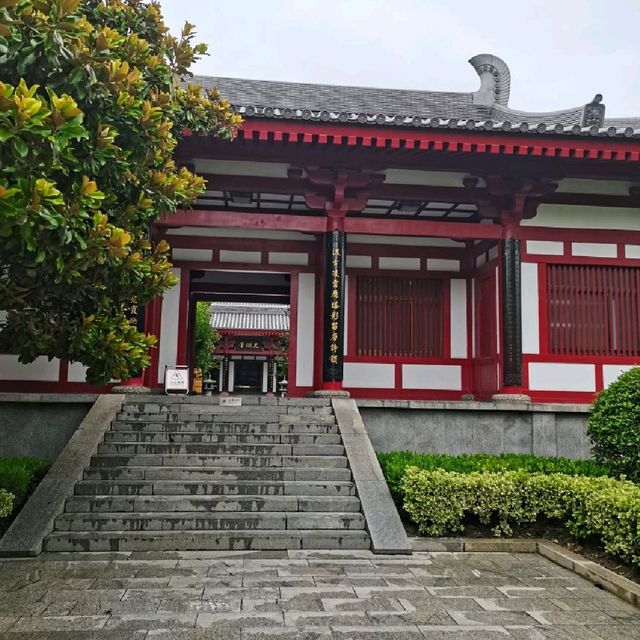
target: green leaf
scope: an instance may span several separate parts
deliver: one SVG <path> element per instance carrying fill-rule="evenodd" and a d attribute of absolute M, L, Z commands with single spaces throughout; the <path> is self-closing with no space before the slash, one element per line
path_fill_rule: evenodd
<path fill-rule="evenodd" d="M 12 144 L 15 151 L 20 158 L 24 158 L 28 155 L 29 151 L 29 147 L 24 141 L 19 138 L 15 138 L 12 140 Z"/>

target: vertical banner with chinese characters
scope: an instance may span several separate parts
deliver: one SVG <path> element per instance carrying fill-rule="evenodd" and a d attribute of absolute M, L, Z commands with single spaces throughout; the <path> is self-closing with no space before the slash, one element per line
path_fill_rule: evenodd
<path fill-rule="evenodd" d="M 344 307 L 344 290 L 346 239 L 344 231 L 334 230 L 327 233 L 326 254 L 326 266 L 324 316 L 324 331 L 323 380 L 330 382 L 341 382 L 343 378 Z"/>
<path fill-rule="evenodd" d="M 504 363 L 504 386 L 520 386 L 522 382 L 522 328 L 521 305 L 521 271 L 520 240 L 510 237 L 503 241 L 502 283 L 503 287 L 503 341 Z"/>

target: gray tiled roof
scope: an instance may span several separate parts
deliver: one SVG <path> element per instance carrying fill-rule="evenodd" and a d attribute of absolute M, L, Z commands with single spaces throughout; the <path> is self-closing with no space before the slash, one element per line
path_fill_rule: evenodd
<path fill-rule="evenodd" d="M 219 329 L 246 331 L 259 331 L 282 332 L 289 331 L 289 306 L 272 304 L 238 303 L 211 303 L 211 324 L 214 328 Z"/>
<path fill-rule="evenodd" d="M 507 105 L 511 80 L 507 65 L 495 56 L 482 54 L 469 60 L 481 77 L 482 85 L 480 91 L 467 93 L 423 91 L 299 83 L 202 76 L 196 76 L 189 80 L 209 88 L 217 87 L 223 96 L 231 102 L 239 113 L 249 117 L 336 122 L 360 125 L 389 125 L 415 127 L 448 128 L 461 128 L 473 130 L 621 137 L 640 137 L 640 118 L 604 119 L 604 106 L 595 101 L 602 117 L 584 127 L 585 110 L 590 104 L 552 112 L 528 112 L 512 109 Z M 485 85 L 495 78 L 495 85 Z"/>

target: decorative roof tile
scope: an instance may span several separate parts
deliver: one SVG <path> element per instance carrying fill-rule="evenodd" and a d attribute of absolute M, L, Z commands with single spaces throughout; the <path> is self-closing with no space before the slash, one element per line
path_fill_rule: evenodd
<path fill-rule="evenodd" d="M 188 81 L 201 84 L 206 89 L 215 87 L 233 104 L 237 112 L 247 117 L 328 122 L 358 125 L 427 128 L 463 128 L 468 130 L 523 133 L 534 135 L 542 133 L 577 136 L 640 137 L 640 117 L 604 119 L 605 108 L 599 93 L 591 102 L 572 108 L 549 112 L 528 112 L 512 109 L 508 106 L 511 78 L 507 65 L 498 57 L 488 54 L 481 54 L 469 60 L 482 80 L 480 90 L 472 93 L 441 92 L 299 83 L 201 76 L 195 76 Z"/>
<path fill-rule="evenodd" d="M 289 331 L 289 305 L 244 303 L 219 303 L 215 302 L 210 304 L 211 314 L 211 325 L 219 330 L 285 332 Z"/>

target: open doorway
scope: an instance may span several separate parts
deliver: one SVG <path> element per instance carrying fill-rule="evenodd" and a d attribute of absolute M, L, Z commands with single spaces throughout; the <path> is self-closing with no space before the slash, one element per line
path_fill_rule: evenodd
<path fill-rule="evenodd" d="M 212 352 L 213 356 L 210 369 L 201 373 L 209 381 L 207 387 L 211 388 L 211 380 L 215 381 L 215 389 L 218 393 L 251 394 L 273 394 L 283 387 L 282 382 L 287 380 L 289 355 L 290 277 L 289 273 L 208 270 L 192 272 L 190 284 L 190 313 L 189 334 L 190 368 L 198 361 L 196 332 L 199 313 L 196 309 L 204 305 L 216 336 Z"/>

